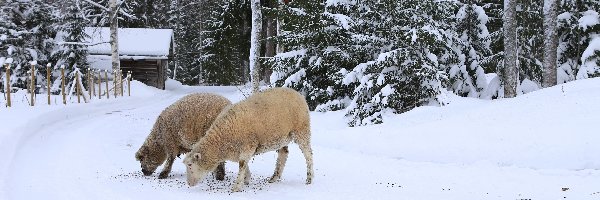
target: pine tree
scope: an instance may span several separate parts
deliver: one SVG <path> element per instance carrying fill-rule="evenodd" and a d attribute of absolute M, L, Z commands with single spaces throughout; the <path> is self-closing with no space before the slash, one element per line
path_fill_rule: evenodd
<path fill-rule="evenodd" d="M 293 88 L 305 95 L 310 109 L 322 111 L 343 109 L 349 104 L 352 88 L 341 83 L 346 72 L 367 59 L 364 53 L 353 44 L 353 39 L 355 22 L 350 13 L 359 7 L 352 2 L 336 1 L 327 1 L 323 4 L 317 3 L 320 1 L 294 1 L 287 5 L 281 5 L 279 16 L 286 23 L 282 26 L 283 34 L 278 37 L 278 44 L 286 47 L 287 52 L 282 52 L 267 61 L 267 66 L 272 68 L 271 82 L 276 86 Z"/>
<path fill-rule="evenodd" d="M 536 90 L 540 87 L 542 82 L 543 62 L 544 49 L 543 12 L 543 1 L 535 0 L 520 0 L 517 2 L 519 9 L 516 14 L 517 25 L 518 69 L 519 74 L 517 79 L 518 83 L 518 88 L 517 93 L 523 92 L 525 93 L 532 90 Z M 536 86 L 533 89 L 532 86 Z"/>
<path fill-rule="evenodd" d="M 482 92 L 487 88 L 487 82 L 484 69 L 482 63 L 491 55 L 491 51 L 490 47 L 491 43 L 490 35 L 486 25 L 489 19 L 483 8 L 475 4 L 473 0 L 471 0 L 462 4 L 456 15 L 457 23 L 453 29 L 458 32 L 456 37 L 458 38 L 457 47 L 460 52 L 459 59 L 459 63 L 450 67 L 449 72 L 450 88 L 457 94 L 463 96 L 476 97 L 480 97 Z"/>
<path fill-rule="evenodd" d="M 452 38 L 444 31 L 447 26 L 445 22 L 453 13 L 452 2 L 421 1 L 413 0 L 400 2 L 390 0 L 368 3 L 369 9 L 362 17 L 365 23 L 366 31 L 372 39 L 373 46 L 378 47 L 381 53 L 373 60 L 359 65 L 346 75 L 344 81 L 346 83 L 359 83 L 354 92 L 354 96 L 347 114 L 350 126 L 356 126 L 383 122 L 383 114 L 387 112 L 396 113 L 402 113 L 418 106 L 430 103 L 444 103 L 438 98 L 442 91 L 447 76 L 442 72 L 456 57 L 448 43 Z"/>
<path fill-rule="evenodd" d="M 562 83 L 579 79 L 600 76 L 599 72 L 594 67 L 594 60 L 600 58 L 600 56 L 592 52 L 587 54 L 586 58 L 582 59 L 583 54 L 589 47 L 595 35 L 600 34 L 600 25 L 591 25 L 579 23 L 587 20 L 581 20 L 587 18 L 598 18 L 597 14 L 600 9 L 600 2 L 592 1 L 572 0 L 562 1 L 559 11 L 558 20 L 559 41 L 557 82 Z M 597 61 L 595 65 L 600 65 Z"/>
<path fill-rule="evenodd" d="M 202 31 L 199 37 L 193 39 L 198 46 L 200 53 L 196 61 L 191 65 L 200 67 L 201 80 L 200 76 L 192 77 L 195 81 L 207 84 L 216 85 L 229 85 L 245 83 L 249 80 L 248 76 L 249 72 L 249 63 L 248 63 L 250 44 L 250 9 L 248 1 L 236 0 L 229 0 L 221 2 L 206 2 L 202 9 L 208 15 L 202 22 Z"/>
<path fill-rule="evenodd" d="M 39 63 L 46 63 L 54 44 L 53 40 L 56 33 L 54 27 L 56 9 L 47 2 L 40 0 L 33 0 L 29 1 L 7 1 L 0 4 L 0 8 L 4 19 L 0 23 L 0 57 L 13 58 L 13 68 L 11 82 L 13 88 L 18 89 L 24 89 L 28 87 L 27 83 L 29 76 L 27 74 L 31 67 L 30 62 Z M 45 73 L 45 67 L 37 69 L 38 77 L 38 83 L 42 85 L 45 83 L 45 76 L 40 76 Z"/>
<path fill-rule="evenodd" d="M 88 25 L 90 21 L 86 19 L 85 14 L 86 10 L 82 6 L 78 0 L 67 0 L 63 5 L 65 6 L 59 26 L 57 28 L 60 32 L 59 36 L 61 41 L 57 43 L 57 50 L 51 55 L 57 66 L 65 65 L 66 74 L 72 74 L 73 69 L 78 68 L 85 72 L 89 69 L 86 57 L 88 56 L 87 46 L 84 42 L 89 36 L 84 32 L 84 28 Z M 54 87 L 53 93 L 60 93 L 60 87 Z M 68 78 L 66 84 L 71 85 L 72 78 Z M 56 78 L 54 84 L 55 85 L 62 80 Z"/>

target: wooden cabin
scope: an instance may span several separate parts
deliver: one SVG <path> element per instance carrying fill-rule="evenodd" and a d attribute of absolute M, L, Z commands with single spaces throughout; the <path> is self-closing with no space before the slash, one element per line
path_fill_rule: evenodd
<path fill-rule="evenodd" d="M 169 61 L 172 56 L 173 32 L 171 29 L 153 29 L 131 28 L 120 28 L 118 32 L 120 66 L 124 76 L 128 70 L 132 72 L 132 78 L 148 85 L 161 89 L 165 89 L 165 82 L 167 79 L 167 69 Z M 86 27 L 85 32 L 89 37 L 86 43 L 91 44 L 88 48 L 89 54 L 87 60 L 91 68 L 112 71 L 111 59 L 110 32 L 109 28 L 105 27 Z"/>

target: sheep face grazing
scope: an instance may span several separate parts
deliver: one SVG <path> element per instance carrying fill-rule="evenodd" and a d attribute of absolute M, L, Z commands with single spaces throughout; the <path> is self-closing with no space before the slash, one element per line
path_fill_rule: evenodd
<path fill-rule="evenodd" d="M 186 157 L 183 162 L 186 166 L 186 170 L 187 178 L 188 185 L 193 186 L 197 185 L 198 182 L 206 177 L 208 173 L 216 169 L 219 163 L 215 163 L 209 164 L 208 163 L 206 159 L 202 160 L 202 157 L 200 153 L 195 153 L 194 155 L 190 156 L 186 156 Z M 202 165 L 197 164 L 200 163 L 206 163 Z"/>
<path fill-rule="evenodd" d="M 144 175 L 149 176 L 165 161 L 167 156 L 163 153 L 162 152 L 154 151 L 150 148 L 145 147 L 141 148 L 140 148 L 136 154 L 136 160 L 140 162 L 141 164 L 142 171 Z M 150 156 L 143 156 L 145 155 L 152 155 Z"/>

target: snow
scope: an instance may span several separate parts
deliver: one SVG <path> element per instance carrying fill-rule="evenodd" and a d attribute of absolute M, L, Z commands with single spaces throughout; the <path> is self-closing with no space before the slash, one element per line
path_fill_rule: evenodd
<path fill-rule="evenodd" d="M 118 32 L 119 55 L 136 56 L 168 56 L 172 41 L 173 30 L 169 29 L 153 29 L 131 28 L 120 28 Z M 84 31 L 89 37 L 84 42 L 92 45 L 87 47 L 90 54 L 111 55 L 110 38 L 110 31 L 108 27 L 86 27 Z"/>
<path fill-rule="evenodd" d="M 337 5 L 343 6 L 352 5 L 356 5 L 356 1 L 354 0 L 326 0 L 325 2 L 325 6 L 328 7 L 339 6 Z"/>
<path fill-rule="evenodd" d="M 596 53 L 600 53 L 600 35 L 593 35 L 591 40 L 588 46 L 582 54 L 581 61 L 583 64 L 577 74 L 577 79 L 582 79 L 589 78 L 589 74 L 592 74 L 596 72 L 600 72 L 600 67 L 596 63 L 599 58 L 594 56 Z"/>
<path fill-rule="evenodd" d="M 528 79 L 524 79 L 518 87 L 517 90 L 519 94 L 526 94 L 534 91 L 539 90 L 540 86 L 539 87 L 537 83 Z"/>
<path fill-rule="evenodd" d="M 598 12 L 593 10 L 589 10 L 585 12 L 584 12 L 582 17 L 578 20 L 579 24 L 579 28 L 580 27 L 585 31 L 589 28 L 590 28 L 596 25 L 600 24 L 600 16 Z"/>
<path fill-rule="evenodd" d="M 133 81 L 132 97 L 95 100 L 90 103 L 30 107 L 20 103 L 9 109 L 0 107 L 0 161 L 0 199 L 251 199 L 502 199 L 572 199 L 583 200 L 600 198 L 600 146 L 594 141 L 600 141 L 600 136 L 593 127 L 600 111 L 600 78 L 575 81 L 522 95 L 512 99 L 484 100 L 447 95 L 449 103 L 445 106 L 423 106 L 399 115 L 384 112 L 384 124 L 350 128 L 344 119 L 345 111 L 311 113 L 315 176 L 312 185 L 305 185 L 306 167 L 297 145 L 291 145 L 289 157 L 280 183 L 264 183 L 274 169 L 276 153 L 272 152 L 256 156 L 250 164 L 252 182 L 240 193 L 228 193 L 237 172 L 237 165 L 228 161 L 226 179 L 223 183 L 206 179 L 198 187 L 188 188 L 185 182 L 185 169 L 179 158 L 174 162 L 172 176 L 164 180 L 158 180 L 156 173 L 149 177 L 142 176 L 134 154 L 143 142 L 160 111 L 183 96 L 193 92 L 212 92 L 221 94 L 235 102 L 244 98 L 244 92 L 250 88 L 186 86 L 170 79 L 164 91 Z"/>

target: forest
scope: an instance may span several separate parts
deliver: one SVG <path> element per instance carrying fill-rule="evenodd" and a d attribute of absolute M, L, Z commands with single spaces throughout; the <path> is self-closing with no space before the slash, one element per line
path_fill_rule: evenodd
<path fill-rule="evenodd" d="M 291 87 L 304 94 L 311 110 L 322 111 L 346 110 L 349 126 L 383 123 L 382 115 L 388 112 L 402 113 L 422 105 L 445 105 L 444 96 L 450 92 L 461 96 L 484 99 L 506 98 L 576 80 L 600 76 L 600 1 L 588 0 L 504 0 L 381 0 L 377 1 L 361 0 L 262 0 L 259 7 L 263 15 L 259 57 L 261 81 L 263 85 Z M 174 46 L 168 76 L 187 85 L 242 85 L 250 82 L 250 44 L 252 20 L 250 1 L 240 0 L 208 1 L 188 0 L 119 0 L 119 28 L 157 28 L 174 30 Z M 2 0 L 0 4 L 0 61 L 11 58 L 14 66 L 10 85 L 15 89 L 26 88 L 27 72 L 32 64 L 57 66 L 65 65 L 68 71 L 88 70 L 87 57 L 84 27 L 109 27 L 108 0 Z M 6 83 L 4 70 L 0 70 L 2 92 Z M 46 83 L 44 75 L 39 75 L 38 82 L 42 85 Z M 60 87 L 52 87 L 54 93 L 60 92 Z M 45 75 L 44 68 L 37 72 Z"/>

